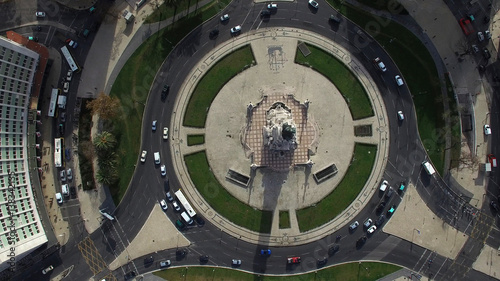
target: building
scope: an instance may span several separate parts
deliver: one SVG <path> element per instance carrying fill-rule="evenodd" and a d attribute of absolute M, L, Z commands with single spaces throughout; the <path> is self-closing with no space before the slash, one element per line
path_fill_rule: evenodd
<path fill-rule="evenodd" d="M 41 222 L 34 196 L 29 171 L 38 168 L 29 166 L 28 149 L 28 120 L 31 97 L 34 92 L 38 92 L 37 78 L 40 74 L 39 66 L 40 62 L 40 54 L 4 37 L 0 37 L 0 271 L 12 266 L 11 262 L 17 261 L 48 241 Z"/>

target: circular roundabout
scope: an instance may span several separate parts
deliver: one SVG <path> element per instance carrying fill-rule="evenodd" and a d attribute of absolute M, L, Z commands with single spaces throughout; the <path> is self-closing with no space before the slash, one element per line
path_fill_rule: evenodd
<path fill-rule="evenodd" d="M 222 43 L 198 63 L 181 86 L 174 109 L 171 127 L 172 141 L 170 145 L 173 165 L 180 183 L 180 187 L 193 204 L 196 210 L 224 232 L 247 242 L 273 246 L 302 245 L 324 237 L 347 225 L 350 219 L 376 191 L 385 168 L 389 142 L 388 121 L 384 105 L 377 87 L 362 63 L 351 56 L 346 49 L 317 34 L 294 28 L 273 28 L 253 31 Z M 225 83 L 206 107 L 203 127 L 187 126 L 185 118 L 190 115 L 189 105 L 200 80 L 220 61 L 245 46 L 250 48 L 253 58 L 252 63 Z M 308 46 L 313 46 L 331 55 L 345 66 L 365 91 L 373 113 L 369 116 L 353 116 L 353 111 L 357 105 L 338 89 L 327 76 L 310 67 L 296 63 L 294 59 L 299 52 L 307 58 Z M 372 160 L 362 184 L 355 181 L 346 183 L 343 179 L 356 177 L 356 164 L 367 158 Z M 191 166 L 193 154 L 205 164 L 205 169 Z M 336 213 L 328 214 L 325 210 L 338 208 L 339 199 L 346 206 Z M 203 142 L 193 145 L 188 139 L 194 136 L 202 136 Z M 247 215 L 251 223 L 244 222 Z"/>

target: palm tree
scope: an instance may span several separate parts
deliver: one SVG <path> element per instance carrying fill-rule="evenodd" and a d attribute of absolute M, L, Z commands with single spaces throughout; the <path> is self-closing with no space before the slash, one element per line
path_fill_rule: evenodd
<path fill-rule="evenodd" d="M 113 148 L 116 144 L 116 139 L 111 133 L 107 131 L 103 131 L 102 133 L 97 135 L 94 141 L 94 145 L 97 151 L 107 151 Z"/>

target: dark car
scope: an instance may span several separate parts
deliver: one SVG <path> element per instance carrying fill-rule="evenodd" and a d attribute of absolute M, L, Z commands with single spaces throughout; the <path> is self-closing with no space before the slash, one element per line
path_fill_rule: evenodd
<path fill-rule="evenodd" d="M 340 18 L 332 14 L 333 15 L 330 15 L 329 19 L 330 21 L 335 23 L 339 23 L 341 22 Z"/>
<path fill-rule="evenodd" d="M 43 30 L 42 29 L 42 27 L 40 26 L 36 26 L 36 30 L 39 31 Z"/>
<path fill-rule="evenodd" d="M 64 136 L 64 125 L 65 124 L 61 123 L 59 125 L 59 133 L 61 137 Z"/>
<path fill-rule="evenodd" d="M 271 250 L 269 249 L 261 249 L 260 251 L 260 255 L 263 256 L 270 256 L 271 254 Z"/>
<path fill-rule="evenodd" d="M 178 249 L 176 252 L 176 256 L 180 258 L 182 258 L 186 256 L 187 252 L 185 249 Z"/>
<path fill-rule="evenodd" d="M 334 244 L 336 245 L 331 246 L 328 251 L 328 253 L 330 256 L 334 255 L 338 250 L 339 252 L 339 248 L 340 248 L 338 244 Z"/>
<path fill-rule="evenodd" d="M 154 262 L 154 260 L 153 256 L 151 256 L 144 259 L 144 264 L 146 265 L 150 264 Z"/>
<path fill-rule="evenodd" d="M 71 159 L 71 154 L 70 149 L 65 149 L 65 156 L 67 161 L 70 161 Z"/>
<path fill-rule="evenodd" d="M 270 17 L 271 13 L 269 10 L 263 10 L 262 12 L 261 10 L 260 16 L 263 17 Z"/>
<path fill-rule="evenodd" d="M 494 201 L 492 201 L 491 200 L 490 205 L 492 208 L 493 209 L 498 213 L 499 212 L 499 208 L 498 204 Z"/>
<path fill-rule="evenodd" d="M 182 221 L 178 219 L 179 220 L 176 220 L 175 224 L 178 229 L 181 230 L 185 229 L 186 227 L 186 226 Z"/>
<path fill-rule="evenodd" d="M 129 279 L 136 276 L 136 275 L 135 271 L 131 271 L 127 273 L 126 273 L 124 277 L 126 278 L 124 279 Z"/>
<path fill-rule="evenodd" d="M 386 202 L 384 201 L 382 202 L 378 205 L 378 206 L 376 210 L 376 213 L 382 213 L 386 205 Z"/>
<path fill-rule="evenodd" d="M 169 92 L 169 87 L 170 89 L 169 85 L 164 85 L 162 91 L 161 96 L 162 100 L 165 100 Z"/>
<path fill-rule="evenodd" d="M 394 191 L 390 186 L 388 190 L 388 191 L 385 195 L 385 196 L 387 199 L 391 198 L 394 192 Z"/>
<path fill-rule="evenodd" d="M 218 29 L 214 29 L 212 30 L 211 30 L 209 34 L 209 38 L 213 39 L 217 37 L 219 35 L 219 31 Z"/>
<path fill-rule="evenodd" d="M 73 198 L 77 197 L 76 196 L 76 189 L 73 185 L 71 188 L 70 186 L 70 193 Z"/>
<path fill-rule="evenodd" d="M 359 238 L 356 243 L 356 246 L 359 247 L 365 244 L 365 243 L 367 239 L 367 237 L 365 236 L 363 236 Z"/>
<path fill-rule="evenodd" d="M 492 58 L 491 57 L 491 55 L 488 49 L 486 48 L 484 48 L 483 51 L 483 55 L 485 58 L 486 59 Z"/>
<path fill-rule="evenodd" d="M 327 264 L 328 259 L 329 258 L 325 257 L 322 259 L 318 259 L 317 262 L 317 266 L 318 268 L 322 267 Z"/>
<path fill-rule="evenodd" d="M 201 227 L 202 226 L 206 223 L 205 222 L 204 220 L 201 216 L 197 215 L 195 219 L 197 224 Z"/>
<path fill-rule="evenodd" d="M 199 259 L 200 261 L 200 263 L 207 263 L 209 260 L 209 256 L 207 255 L 201 255 Z"/>
<path fill-rule="evenodd" d="M 382 215 L 376 220 L 375 224 L 378 228 L 379 227 L 385 222 L 385 218 L 384 215 Z"/>

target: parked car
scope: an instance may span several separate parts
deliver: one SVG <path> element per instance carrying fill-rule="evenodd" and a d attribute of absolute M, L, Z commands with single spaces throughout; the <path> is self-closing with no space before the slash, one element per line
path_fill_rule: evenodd
<path fill-rule="evenodd" d="M 487 30 L 483 33 L 485 34 L 485 38 L 488 40 L 491 39 L 491 34 L 489 30 Z"/>
<path fill-rule="evenodd" d="M 497 161 L 496 157 L 492 154 L 488 154 L 487 157 L 488 157 L 488 161 L 494 169 L 495 168 L 497 167 Z"/>
<path fill-rule="evenodd" d="M 147 152 L 148 151 L 143 150 L 141 154 L 141 159 L 140 159 L 143 164 L 146 160 Z"/>
<path fill-rule="evenodd" d="M 474 53 L 478 53 L 479 51 L 479 47 L 478 49 L 477 45 L 472 45 L 472 49 Z"/>
<path fill-rule="evenodd" d="M 390 186 L 388 190 L 388 191 L 385 195 L 386 198 L 388 199 L 392 197 L 394 191 L 393 190 Z"/>
<path fill-rule="evenodd" d="M 263 10 L 262 12 L 261 10 L 260 16 L 263 17 L 269 17 L 271 14 L 272 13 L 268 10 Z"/>
<path fill-rule="evenodd" d="M 72 76 L 73 72 L 70 68 L 70 70 L 68 70 L 66 78 L 67 81 L 71 81 L 72 80 Z"/>
<path fill-rule="evenodd" d="M 73 198 L 76 198 L 76 190 L 75 186 L 71 186 L 70 189 L 70 193 Z"/>
<path fill-rule="evenodd" d="M 60 204 L 64 203 L 63 202 L 63 198 L 61 193 L 56 193 L 55 195 L 57 203 Z"/>
<path fill-rule="evenodd" d="M 339 251 L 340 247 L 338 244 L 334 244 L 336 245 L 331 246 L 328 251 L 328 253 L 331 257 L 333 255 L 338 251 Z"/>
<path fill-rule="evenodd" d="M 187 255 L 187 251 L 184 249 L 179 249 L 177 250 L 176 251 L 176 256 L 180 258 L 182 258 L 186 256 Z"/>
<path fill-rule="evenodd" d="M 171 265 L 171 261 L 169 260 L 165 260 L 160 262 L 160 267 L 167 267 Z"/>
<path fill-rule="evenodd" d="M 401 181 L 399 189 L 399 192 L 403 192 L 405 189 L 406 184 L 405 181 Z"/>
<path fill-rule="evenodd" d="M 231 29 L 230 31 L 232 35 L 236 35 L 240 33 L 241 31 L 241 27 L 242 26 L 238 25 L 232 28 Z"/>
<path fill-rule="evenodd" d="M 144 264 L 150 264 L 154 262 L 154 260 L 153 256 L 151 256 L 144 259 Z"/>
<path fill-rule="evenodd" d="M 484 124 L 484 134 L 487 135 L 491 135 L 491 130 L 490 125 L 486 124 L 485 126 Z"/>
<path fill-rule="evenodd" d="M 46 16 L 45 12 L 37 11 L 35 14 L 36 17 L 39 18 L 44 18 Z"/>
<path fill-rule="evenodd" d="M 225 14 L 221 16 L 220 19 L 221 22 L 225 22 L 229 20 L 230 18 L 231 17 L 227 14 Z"/>
<path fill-rule="evenodd" d="M 369 234 L 373 234 L 377 228 L 374 224 L 372 227 L 371 225 L 370 229 L 369 227 L 367 231 Z"/>
<path fill-rule="evenodd" d="M 46 268 L 42 270 L 42 274 L 44 274 L 44 275 L 53 270 L 53 266 L 51 265 Z"/>
<path fill-rule="evenodd" d="M 379 227 L 385 222 L 385 217 L 384 215 L 380 215 L 376 222 L 375 223 L 376 226 Z"/>
<path fill-rule="evenodd" d="M 378 206 L 376 210 L 377 215 L 378 214 L 382 213 L 386 205 L 386 202 L 382 201 L 384 202 L 381 202 Z"/>
<path fill-rule="evenodd" d="M 309 0 L 309 5 L 316 9 L 318 9 L 319 5 L 319 3 L 314 0 Z"/>
<path fill-rule="evenodd" d="M 68 45 L 74 49 L 77 48 L 78 44 L 76 41 L 70 40 L 69 44 Z"/>
<path fill-rule="evenodd" d="M 62 112 L 61 115 L 61 122 L 66 122 L 66 112 Z"/>
<path fill-rule="evenodd" d="M 301 263 L 301 258 L 299 257 L 289 257 L 291 258 L 287 258 L 287 263 L 290 264 L 297 264 Z"/>
<path fill-rule="evenodd" d="M 166 211 L 168 208 L 168 206 L 165 200 L 166 199 L 162 199 L 159 203 L 162 209 L 162 210 Z"/>
<path fill-rule="evenodd" d="M 366 220 L 365 221 L 363 225 L 365 228 L 369 228 L 373 221 L 371 221 L 373 220 L 369 218 Z"/>
<path fill-rule="evenodd" d="M 69 86 L 70 86 L 69 82 L 64 82 L 63 85 L 63 91 L 64 93 L 68 93 L 69 91 Z"/>
<path fill-rule="evenodd" d="M 353 222 L 349 227 L 349 230 L 352 231 L 353 231 L 359 226 L 359 222 L 357 221 Z"/>
<path fill-rule="evenodd" d="M 209 260 L 209 256 L 207 255 L 201 255 L 199 259 L 200 261 L 200 263 L 207 263 Z"/>
<path fill-rule="evenodd" d="M 163 130 L 163 139 L 166 140 L 168 139 L 168 129 L 169 131 L 168 127 L 164 127 Z"/>
<path fill-rule="evenodd" d="M 479 41 L 482 42 L 484 40 L 484 36 L 482 32 L 478 32 L 477 35 Z"/>
<path fill-rule="evenodd" d="M 384 191 L 388 188 L 386 187 L 389 187 L 389 184 L 387 180 L 383 180 L 379 189 L 382 192 L 386 192 Z"/>
<path fill-rule="evenodd" d="M 322 259 L 318 259 L 317 261 L 317 265 L 318 269 L 320 267 L 322 267 L 327 264 L 328 259 L 329 258 L 325 257 Z"/>
<path fill-rule="evenodd" d="M 232 265 L 235 266 L 240 266 L 242 263 L 242 261 L 238 259 L 232 259 Z"/>
<path fill-rule="evenodd" d="M 172 204 L 175 211 L 180 211 L 181 208 L 180 208 L 179 204 L 175 201 L 173 201 Z"/>
<path fill-rule="evenodd" d="M 483 50 L 483 55 L 485 59 L 487 59 L 491 58 L 491 55 L 488 49 L 485 47 Z"/>
<path fill-rule="evenodd" d="M 277 4 L 275 3 L 271 3 L 267 5 L 267 8 L 270 9 L 277 9 Z"/>
<path fill-rule="evenodd" d="M 72 171 L 72 170 L 70 167 L 69 170 L 68 168 L 66 172 L 67 178 L 70 182 L 73 178 Z"/>
<path fill-rule="evenodd" d="M 363 236 L 359 238 L 356 242 L 356 246 L 359 247 L 360 247 L 365 244 L 365 243 L 367 239 L 367 237 L 365 236 Z"/>
<path fill-rule="evenodd" d="M 66 172 L 67 171 L 64 170 L 60 171 L 60 177 L 62 182 L 65 182 L 66 180 Z"/>
<path fill-rule="evenodd" d="M 166 192 L 166 196 L 168 200 L 168 201 L 172 202 L 174 200 L 171 194 L 169 193 L 171 192 Z"/>
<path fill-rule="evenodd" d="M 395 211 L 396 205 L 394 205 L 387 211 L 387 216 L 390 217 L 388 216 L 392 216 Z"/>

